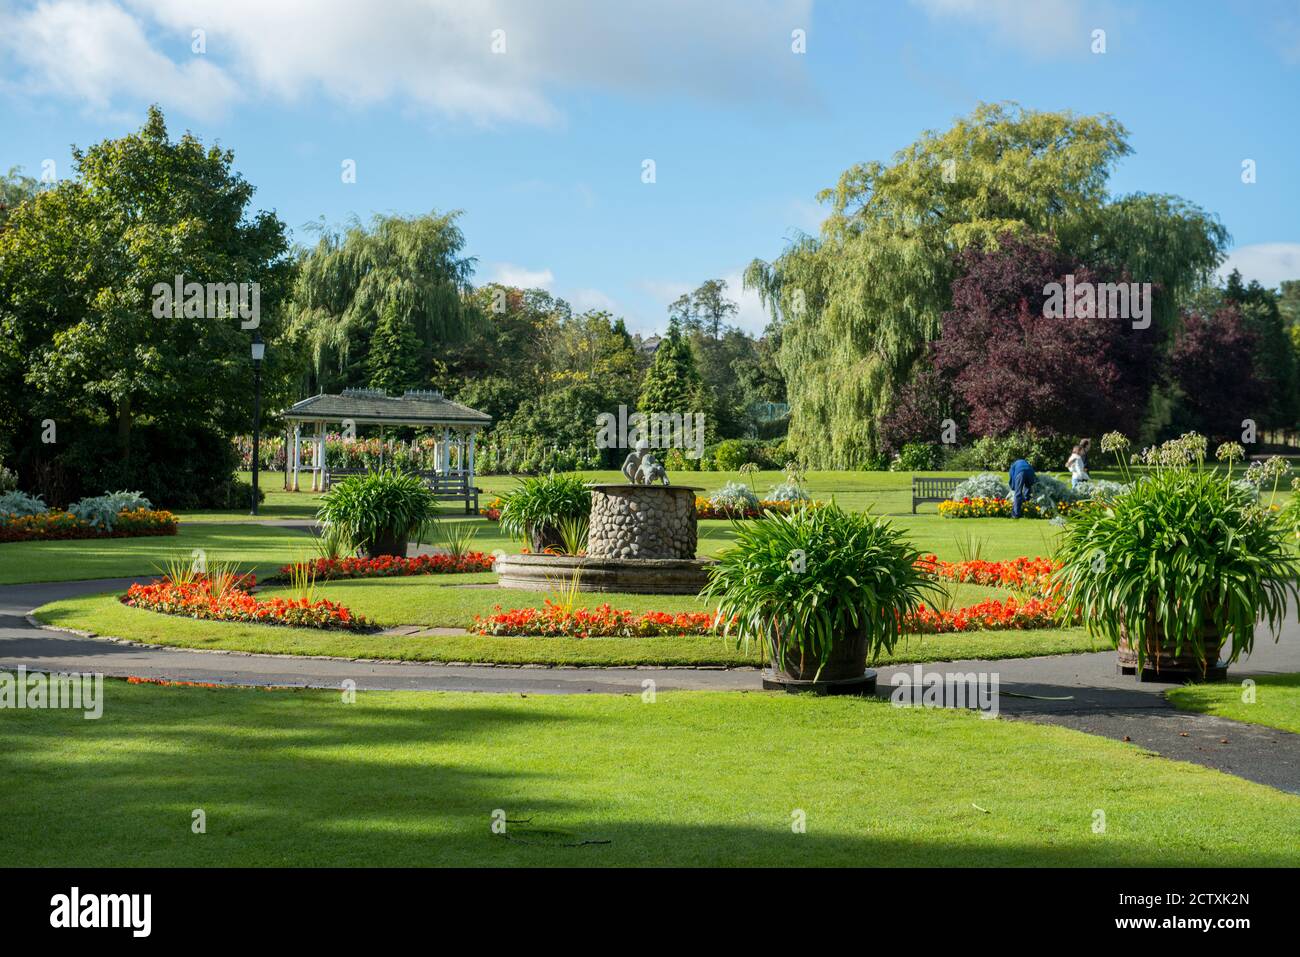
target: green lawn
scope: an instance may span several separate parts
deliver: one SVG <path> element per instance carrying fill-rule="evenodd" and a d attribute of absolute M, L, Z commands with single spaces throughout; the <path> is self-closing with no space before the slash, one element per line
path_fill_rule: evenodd
<path fill-rule="evenodd" d="M 606 865 L 1079 866 L 1300 866 L 1300 798 L 1205 768 L 1161 759 L 1129 745 L 1064 729 L 948 711 L 897 709 L 884 702 L 775 694 L 663 693 L 651 704 L 639 696 L 537 696 L 360 692 L 352 705 L 335 693 L 135 686 L 109 681 L 102 719 L 87 722 L 78 711 L 0 710 L 0 776 L 20 783 L 0 795 L 0 839 L 13 866 L 602 866 Z M 503 837 L 490 830 L 496 810 L 510 822 Z M 206 833 L 192 833 L 194 810 L 205 812 Z M 1097 810 L 1105 811 L 1105 833 L 1092 830 Z"/>
<path fill-rule="evenodd" d="M 239 562 L 242 568 L 265 574 L 290 561 L 301 560 L 313 554 L 312 539 L 301 530 L 250 525 L 226 525 L 196 526 L 182 524 L 176 536 L 110 539 L 8 543 L 0 544 L 0 584 L 144 576 L 158 573 L 159 567 L 170 558 L 181 556 L 188 561 L 196 548 L 203 550 L 207 558 Z"/>
<path fill-rule="evenodd" d="M 1247 688 L 1242 684 L 1191 684 L 1167 692 L 1169 700 L 1181 709 L 1214 715 L 1234 720 L 1266 726 L 1300 734 L 1300 674 L 1284 675 L 1259 675 L 1250 679 L 1254 684 L 1254 702 L 1246 702 Z"/>
<path fill-rule="evenodd" d="M 335 631 L 195 620 L 124 607 L 113 594 L 56 601 L 37 610 L 36 617 L 48 624 L 95 632 L 101 635 L 169 646 L 253 652 L 432 661 L 459 661 L 562 665 L 755 665 L 758 659 L 713 636 L 662 638 L 503 638 L 463 635 L 418 637 L 355 634 Z M 1061 630 L 993 631 L 962 634 L 914 636 L 879 663 L 916 662 L 973 658 L 1012 658 L 1099 650 L 1080 628 Z M 430 584 L 428 579 L 397 579 L 380 583 L 359 582 L 333 583 L 328 593 L 334 596 L 353 594 L 351 589 L 373 593 L 378 607 L 385 607 L 391 594 L 417 603 L 421 595 L 436 595 L 425 621 L 436 625 L 468 624 L 474 608 L 538 606 L 546 595 L 509 589 L 453 589 Z M 604 596 L 619 607 L 680 609 L 705 607 L 685 596 Z M 364 600 L 353 610 L 367 610 Z"/>

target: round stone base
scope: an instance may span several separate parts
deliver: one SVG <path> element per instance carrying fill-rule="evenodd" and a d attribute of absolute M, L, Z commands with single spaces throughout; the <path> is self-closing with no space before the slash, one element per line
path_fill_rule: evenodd
<path fill-rule="evenodd" d="M 565 590 L 574 586 L 575 575 L 577 590 L 583 592 L 621 592 L 645 594 L 697 594 L 708 580 L 708 568 L 715 563 L 713 559 L 661 559 L 595 558 L 587 556 L 509 555 L 497 559 L 494 568 L 499 577 L 498 584 L 503 587 L 537 591 Z"/>
<path fill-rule="evenodd" d="M 784 690 L 791 693 L 804 692 L 822 695 L 852 695 L 865 696 L 874 695 L 877 687 L 877 672 L 872 669 L 867 669 L 861 677 L 824 681 L 802 680 L 791 678 L 783 673 L 775 672 L 771 669 L 763 669 L 762 674 L 762 687 L 767 690 Z"/>

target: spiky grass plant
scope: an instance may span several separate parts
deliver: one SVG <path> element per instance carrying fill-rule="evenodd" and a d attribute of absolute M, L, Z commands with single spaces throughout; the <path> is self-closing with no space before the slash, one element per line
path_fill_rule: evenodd
<path fill-rule="evenodd" d="M 561 541 L 566 555 L 576 556 L 585 551 L 588 539 L 589 529 L 589 519 L 585 516 L 570 516 L 560 520 L 558 527 Z"/>
<path fill-rule="evenodd" d="M 920 554 L 895 526 L 879 516 L 846 512 L 833 502 L 824 508 L 792 510 L 787 516 L 769 512 L 759 520 L 735 524 L 735 545 L 721 554 L 701 595 L 716 600 L 720 619 L 729 622 L 725 631 L 748 651 L 756 641 L 776 666 L 790 658 L 818 662 L 818 675 L 838 642 L 850 636 L 865 635 L 869 660 L 891 651 L 900 637 L 907 614 L 931 596 L 942 602 L 942 589 L 915 566 Z"/>
<path fill-rule="evenodd" d="M 436 512 L 437 504 L 432 492 L 419 476 L 394 470 L 385 470 L 347 478 L 335 485 L 325 494 L 318 512 L 318 518 L 332 527 L 339 528 L 356 547 L 370 551 L 375 544 L 393 539 L 408 539 L 428 522 Z"/>
<path fill-rule="evenodd" d="M 1205 465 L 1205 439 L 1192 433 L 1145 451 L 1138 458 L 1152 470 L 1134 481 L 1131 490 L 1097 507 L 1070 513 L 1057 554 L 1063 564 L 1054 577 L 1065 597 L 1060 610 L 1063 621 L 1080 612 L 1089 631 L 1118 645 L 1126 637 L 1142 668 L 1150 651 L 1171 646 L 1175 655 L 1190 653 L 1208 668 L 1207 635 L 1231 646 L 1230 664 L 1252 651 L 1256 621 L 1264 620 L 1277 638 L 1289 597 L 1297 599 L 1297 558 L 1288 545 L 1286 526 L 1277 514 L 1232 480 L 1230 456 L 1227 475 Z M 1123 469 L 1124 437 L 1112 434 L 1103 439 L 1103 450 L 1119 453 Z"/>

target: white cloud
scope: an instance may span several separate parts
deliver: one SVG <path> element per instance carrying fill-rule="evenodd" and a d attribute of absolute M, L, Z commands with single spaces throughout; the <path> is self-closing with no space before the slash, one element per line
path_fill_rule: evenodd
<path fill-rule="evenodd" d="M 24 93 L 52 94 L 77 100 L 94 110 L 109 110 L 115 96 L 164 99 L 191 114 L 208 115 L 217 112 L 237 94 L 235 84 L 223 71 L 199 56 L 179 64 L 154 50 L 140 21 L 113 3 L 102 0 L 54 0 L 22 12 L 0 7 L 6 28 L 0 32 L 0 47 L 23 71 L 17 87 Z"/>
<path fill-rule="evenodd" d="M 984 27 L 998 38 L 1038 56 L 1045 57 L 1067 52 L 1087 52 L 1092 28 L 1103 24 L 1084 24 L 1080 0 L 911 0 L 914 4 L 924 9 L 932 20 L 949 24 L 974 23 Z"/>
<path fill-rule="evenodd" d="M 588 288 L 579 288 L 564 296 L 577 313 L 592 310 L 604 310 L 616 314 L 619 310 L 617 302 L 611 297 L 598 289 Z"/>
<path fill-rule="evenodd" d="M 363 4 L 352 0 L 44 0 L 10 15 L 9 45 L 29 91 L 81 98 L 99 107 L 119 96 L 150 98 L 197 113 L 236 101 L 270 97 L 290 101 L 319 93 L 355 107 L 393 101 L 431 113 L 481 124 L 508 122 L 551 124 L 562 119 L 553 97 L 571 87 L 654 97 L 682 95 L 731 103 L 802 102 L 813 96 L 801 61 L 789 51 L 790 29 L 811 22 L 811 0 L 714 0 L 705 6 L 692 0 L 662 0 L 654 4 L 611 4 L 601 0 L 388 0 Z M 206 30 L 206 54 L 191 53 L 191 32 Z M 504 31 L 504 52 L 493 53 L 494 31 Z"/>
<path fill-rule="evenodd" d="M 1230 253 L 1219 271 L 1218 276 L 1221 282 L 1235 268 L 1241 273 L 1245 281 L 1258 280 L 1264 287 L 1275 288 L 1284 280 L 1300 280 L 1300 243 L 1265 243 L 1239 247 Z"/>
<path fill-rule="evenodd" d="M 492 281 L 508 286 L 524 289 L 536 288 L 549 289 L 554 281 L 554 275 L 549 268 L 535 270 L 509 263 L 494 263 L 493 268 Z"/>

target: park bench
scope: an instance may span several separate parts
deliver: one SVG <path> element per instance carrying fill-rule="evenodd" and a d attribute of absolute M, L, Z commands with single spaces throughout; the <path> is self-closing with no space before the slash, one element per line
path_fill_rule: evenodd
<path fill-rule="evenodd" d="M 912 513 L 916 514 L 918 504 L 928 502 L 941 502 L 950 499 L 957 487 L 964 479 L 958 478 L 945 478 L 917 477 L 912 478 Z"/>
<path fill-rule="evenodd" d="M 466 514 L 477 514 L 479 507 L 478 496 L 482 493 L 482 489 L 469 484 L 468 474 L 460 473 L 443 473 L 430 470 L 423 470 L 414 472 L 430 487 L 436 500 L 464 501 Z M 351 476 L 366 474 L 369 470 L 365 468 L 351 467 L 353 468 L 333 468 L 328 470 L 325 483 L 326 489 L 339 479 Z"/>

